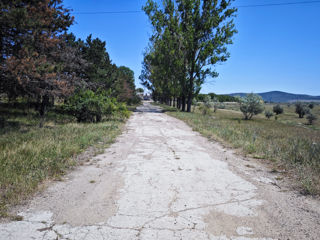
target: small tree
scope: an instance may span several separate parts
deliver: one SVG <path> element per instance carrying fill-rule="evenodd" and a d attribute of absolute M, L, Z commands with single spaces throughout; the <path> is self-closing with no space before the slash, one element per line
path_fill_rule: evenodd
<path fill-rule="evenodd" d="M 265 111 L 265 114 L 266 118 L 270 119 L 273 115 L 274 114 L 270 111 L 269 110 Z"/>
<path fill-rule="evenodd" d="M 307 118 L 309 125 L 312 125 L 315 120 L 317 120 L 317 117 L 311 113 L 309 113 L 306 118 Z"/>
<path fill-rule="evenodd" d="M 240 109 L 243 114 L 244 114 L 245 120 L 250 120 L 253 116 L 263 112 L 264 108 L 264 103 L 262 99 L 259 95 L 251 93 L 252 94 L 247 94 L 246 97 L 242 98 L 240 98 Z"/>
<path fill-rule="evenodd" d="M 299 116 L 299 118 L 303 118 L 304 116 L 305 115 L 309 113 L 310 111 L 310 110 L 306 105 L 301 103 L 302 102 L 297 102 L 295 105 L 296 108 L 295 111 Z"/>
<path fill-rule="evenodd" d="M 284 113 L 283 112 L 283 108 L 278 104 L 274 106 L 273 107 L 273 112 L 277 115 Z"/>
<path fill-rule="evenodd" d="M 313 109 L 314 105 L 315 104 L 311 103 L 307 106 L 311 109 Z"/>

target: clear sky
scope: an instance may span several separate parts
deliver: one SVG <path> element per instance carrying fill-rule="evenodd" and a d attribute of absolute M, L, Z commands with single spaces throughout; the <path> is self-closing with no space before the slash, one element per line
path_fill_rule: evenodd
<path fill-rule="evenodd" d="M 214 92 L 218 94 L 240 92 L 262 92 L 275 90 L 314 95 L 320 95 L 320 2 L 311 4 L 258 7 L 239 7 L 236 19 L 236 27 L 239 32 L 234 38 L 234 44 L 229 46 L 231 56 L 228 61 L 216 67 L 220 77 L 213 79 L 208 79 L 201 92 Z M 151 28 L 147 16 L 142 12 L 133 13 L 91 14 L 76 14 L 80 12 L 121 11 L 139 11 L 146 0 L 64 0 L 64 6 L 73 9 L 76 22 L 70 29 L 77 37 L 84 39 L 91 33 L 95 36 L 107 42 L 107 50 L 113 62 L 119 66 L 124 65 L 135 71 L 136 85 L 139 86 L 139 77 L 141 70 L 142 55 L 151 34 Z M 307 1 L 305 0 L 236 0 L 234 6 L 262 4 L 296 2 Z"/>

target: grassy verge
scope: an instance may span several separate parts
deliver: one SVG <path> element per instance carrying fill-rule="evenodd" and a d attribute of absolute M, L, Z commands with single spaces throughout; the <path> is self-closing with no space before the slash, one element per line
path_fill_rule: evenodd
<path fill-rule="evenodd" d="M 116 119 L 96 124 L 84 123 L 76 123 L 73 118 L 65 115 L 60 115 L 52 112 L 48 114 L 47 120 L 44 128 L 39 128 L 38 124 L 40 120 L 35 113 L 30 112 L 26 115 L 24 111 L 18 109 L 10 110 L 1 108 L 0 112 L 6 119 L 5 127 L 0 130 L 0 216 L 5 217 L 7 214 L 7 206 L 16 204 L 29 196 L 36 191 L 40 183 L 45 180 L 57 178 L 65 173 L 68 168 L 77 164 L 76 159 L 77 154 L 81 153 L 90 146 L 95 146 L 96 150 L 100 150 L 113 142 L 120 133 L 124 123 L 121 119 Z"/>
<path fill-rule="evenodd" d="M 263 159 L 267 159 L 273 162 L 276 168 L 285 169 L 294 175 L 300 184 L 302 191 L 308 194 L 320 194 L 320 131 L 277 121 L 258 118 L 248 121 L 242 120 L 242 114 L 237 112 L 226 110 L 218 110 L 215 114 L 204 116 L 197 112 L 193 113 L 188 113 L 177 111 L 172 111 L 166 112 L 170 115 L 184 121 L 196 131 L 209 138 L 224 142 L 236 148 L 241 149 L 244 153 L 256 158 Z"/>

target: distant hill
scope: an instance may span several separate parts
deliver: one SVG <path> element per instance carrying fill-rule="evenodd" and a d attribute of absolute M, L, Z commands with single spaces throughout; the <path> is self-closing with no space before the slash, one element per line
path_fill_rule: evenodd
<path fill-rule="evenodd" d="M 271 92 L 258 93 L 256 93 L 262 97 L 264 101 L 273 102 L 286 102 L 305 101 L 311 101 L 320 102 L 320 96 L 313 96 L 302 94 L 295 94 L 278 91 L 269 91 Z M 246 95 L 248 93 L 233 93 L 227 95 L 234 96 L 240 96 L 242 97 Z"/>

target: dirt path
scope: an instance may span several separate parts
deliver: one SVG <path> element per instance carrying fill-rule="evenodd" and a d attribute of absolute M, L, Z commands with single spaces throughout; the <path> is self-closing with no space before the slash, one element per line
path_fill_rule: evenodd
<path fill-rule="evenodd" d="M 287 189 L 285 185 L 277 182 L 277 175 L 253 160 L 244 159 L 215 143 L 211 143 L 180 121 L 160 112 L 157 108 L 145 102 L 128 122 L 126 130 L 104 154 L 98 156 L 65 177 L 64 181 L 52 183 L 49 188 L 37 196 L 26 206 L 20 208 L 20 215 L 24 217 L 23 221 L 2 223 L 0 227 L 0 240 L 55 239 L 84 239 L 89 240 L 110 239 L 139 239 L 144 240 L 161 239 L 165 240 L 178 239 L 207 240 L 286 239 L 320 239 L 320 204 L 318 200 L 302 196 Z"/>

